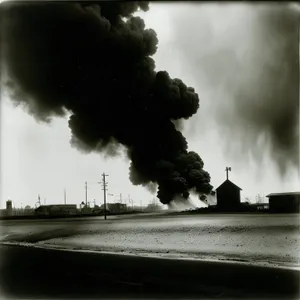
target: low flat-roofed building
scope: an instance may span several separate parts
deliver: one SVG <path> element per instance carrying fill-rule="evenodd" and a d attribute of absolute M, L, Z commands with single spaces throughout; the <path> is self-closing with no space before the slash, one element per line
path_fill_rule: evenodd
<path fill-rule="evenodd" d="M 0 209 L 0 215 L 1 217 L 5 217 L 8 216 L 7 211 L 7 209 Z"/>
<path fill-rule="evenodd" d="M 272 193 L 265 196 L 269 198 L 269 211 L 272 212 L 293 213 L 299 213 L 300 211 L 300 192 L 288 192 L 284 193 Z"/>
<path fill-rule="evenodd" d="M 253 203 L 255 204 L 250 204 L 251 207 L 256 209 L 258 211 L 262 211 L 262 210 L 264 211 L 269 209 L 269 203 Z"/>
<path fill-rule="evenodd" d="M 127 210 L 127 205 L 123 203 L 107 203 L 106 206 L 106 210 L 112 213 L 119 213 L 126 212 Z M 100 207 L 100 208 L 103 212 L 104 209 L 104 207 L 103 203 Z"/>
<path fill-rule="evenodd" d="M 75 215 L 77 212 L 77 205 L 75 204 L 55 204 L 53 205 L 42 205 L 35 209 L 35 213 L 36 215 L 49 216 L 68 215 Z"/>

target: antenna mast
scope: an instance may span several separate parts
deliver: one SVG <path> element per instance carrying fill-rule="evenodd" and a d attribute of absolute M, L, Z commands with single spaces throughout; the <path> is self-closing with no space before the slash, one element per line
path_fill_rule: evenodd
<path fill-rule="evenodd" d="M 225 172 L 226 170 L 226 180 L 228 180 L 228 172 L 231 171 L 231 167 L 226 167 Z"/>

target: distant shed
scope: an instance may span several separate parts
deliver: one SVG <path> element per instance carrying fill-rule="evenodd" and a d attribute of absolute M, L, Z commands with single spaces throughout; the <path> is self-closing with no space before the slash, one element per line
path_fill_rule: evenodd
<path fill-rule="evenodd" d="M 272 193 L 266 196 L 267 197 L 269 198 L 269 211 L 272 212 L 293 213 L 299 213 L 300 211 L 300 192 L 288 192 L 286 193 Z"/>
<path fill-rule="evenodd" d="M 242 189 L 229 180 L 227 179 L 216 189 L 217 195 L 217 207 L 224 211 L 234 211 L 240 207 L 241 200 L 240 193 Z"/>
<path fill-rule="evenodd" d="M 77 212 L 77 205 L 75 204 L 57 204 L 55 205 L 42 205 L 35 209 L 35 214 L 38 215 L 47 216 L 47 215 L 51 216 L 68 215 L 75 215 Z"/>

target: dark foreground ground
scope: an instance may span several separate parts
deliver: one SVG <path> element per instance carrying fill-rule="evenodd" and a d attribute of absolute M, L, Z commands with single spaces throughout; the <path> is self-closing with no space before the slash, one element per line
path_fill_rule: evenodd
<path fill-rule="evenodd" d="M 299 271 L 236 264 L 152 258 L 95 253 L 75 252 L 34 248 L 15 246 L 6 246 L 0 245 L 1 299 L 17 298 L 22 299 L 48 299 L 52 298 L 63 299 L 89 299 L 94 298 L 103 299 L 143 299 L 147 298 L 156 299 L 176 299 L 180 298 L 191 299 L 246 299 L 299 299 Z"/>

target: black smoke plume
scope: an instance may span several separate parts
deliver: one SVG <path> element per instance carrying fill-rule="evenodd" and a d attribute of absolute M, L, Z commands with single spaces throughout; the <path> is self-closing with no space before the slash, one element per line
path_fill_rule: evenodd
<path fill-rule="evenodd" d="M 110 149 L 111 145 L 122 144 L 128 149 L 128 156 L 131 160 L 130 177 L 133 184 L 138 185 L 158 184 L 158 197 L 162 203 L 167 204 L 177 195 L 188 198 L 190 189 L 202 194 L 211 192 L 210 175 L 203 168 L 203 162 L 197 153 L 189 151 L 186 139 L 176 128 L 173 121 L 191 117 L 199 109 L 199 99 L 193 88 L 187 86 L 179 79 L 171 79 L 166 71 L 155 72 L 155 63 L 151 56 L 156 53 L 158 41 L 156 34 L 153 30 L 145 28 L 144 20 L 138 17 L 132 15 L 137 9 L 148 10 L 148 2 L 111 2 L 85 3 L 56 3 L 12 4 L 6 3 L 1 8 L 2 42 L 5 52 L 4 62 L 9 76 L 11 89 L 15 91 L 15 101 L 24 105 L 31 114 L 39 120 L 48 121 L 54 116 L 63 116 L 67 111 L 71 113 L 69 123 L 72 133 L 71 144 L 86 151 L 98 151 Z"/>

